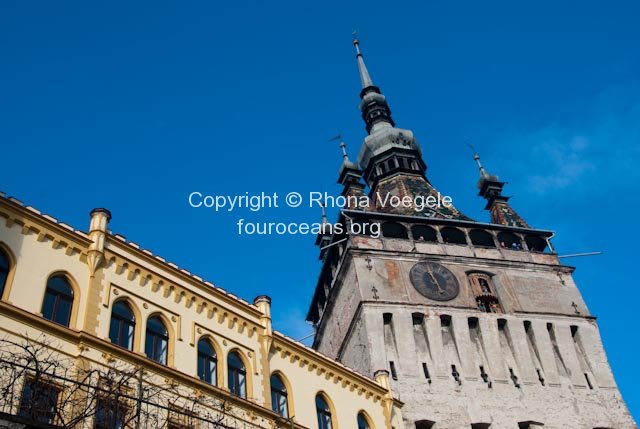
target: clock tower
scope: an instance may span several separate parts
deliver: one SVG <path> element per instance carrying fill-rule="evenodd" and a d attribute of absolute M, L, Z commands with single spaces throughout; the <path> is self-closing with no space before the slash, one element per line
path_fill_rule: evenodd
<path fill-rule="evenodd" d="M 356 163 L 349 160 L 345 151 L 338 182 L 344 186 L 343 196 L 368 194 L 372 203 L 369 207 L 344 207 L 337 221 L 346 226 L 344 234 L 333 233 L 328 227 L 318 237 L 323 264 L 307 317 L 317 328 L 313 348 L 372 378 L 379 370 L 388 371 L 395 394 L 404 403 L 403 414 L 406 429 L 512 428 L 636 428 L 617 387 L 601 342 L 595 317 L 590 313 L 572 277 L 573 268 L 562 264 L 551 244 L 552 231 L 530 227 L 502 194 L 503 182 L 485 170 L 476 154 L 480 176 L 477 186 L 490 214 L 490 223 L 470 219 L 451 204 L 425 205 L 428 197 L 440 202 L 440 194 L 427 178 L 421 147 L 410 130 L 396 127 L 385 95 L 375 86 L 366 67 L 358 40 L 354 40 L 361 83 L 360 106 L 367 133 Z M 372 234 L 372 223 L 380 226 L 381 234 Z M 387 204 L 393 196 L 405 204 Z"/>

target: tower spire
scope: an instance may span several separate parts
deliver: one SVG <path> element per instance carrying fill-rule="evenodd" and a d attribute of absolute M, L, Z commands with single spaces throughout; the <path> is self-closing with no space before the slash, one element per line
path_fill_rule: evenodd
<path fill-rule="evenodd" d="M 364 62 L 363 54 L 360 49 L 360 40 L 354 37 L 353 42 L 356 52 L 356 56 L 362 88 L 360 94 L 361 102 L 359 107 L 362 113 L 362 117 L 365 122 L 367 131 L 369 134 L 381 128 L 390 127 L 394 127 L 395 124 L 391 116 L 391 112 L 385 97 L 377 86 L 374 85 Z"/>

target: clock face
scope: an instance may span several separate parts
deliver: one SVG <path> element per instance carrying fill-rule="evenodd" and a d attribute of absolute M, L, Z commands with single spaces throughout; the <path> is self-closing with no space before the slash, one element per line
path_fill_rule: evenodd
<path fill-rule="evenodd" d="M 422 295 L 430 299 L 440 301 L 446 301 L 454 299 L 459 294 L 459 284 L 456 278 L 452 272 L 443 266 L 432 262 L 419 262 L 414 265 L 410 272 L 410 278 L 413 285 Z"/>

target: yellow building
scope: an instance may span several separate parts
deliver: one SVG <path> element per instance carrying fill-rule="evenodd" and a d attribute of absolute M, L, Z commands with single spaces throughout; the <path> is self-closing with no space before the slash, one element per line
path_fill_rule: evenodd
<path fill-rule="evenodd" d="M 329 429 L 352 428 L 402 428 L 401 403 L 391 395 L 387 370 L 377 371 L 374 381 L 271 329 L 270 298 L 261 295 L 250 304 L 108 230 L 110 214 L 105 208 L 91 211 L 89 233 L 80 231 L 0 193 L 0 386 L 0 421 L 11 427 L 28 427 L 35 424 L 69 427 L 119 428 L 124 427 L 190 427 L 268 428 L 285 427 Z"/>

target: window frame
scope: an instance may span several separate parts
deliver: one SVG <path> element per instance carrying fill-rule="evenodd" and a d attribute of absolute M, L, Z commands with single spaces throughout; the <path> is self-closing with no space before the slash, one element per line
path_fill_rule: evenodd
<path fill-rule="evenodd" d="M 232 350 L 227 357 L 227 379 L 229 391 L 236 396 L 247 399 L 248 386 L 247 367 L 244 360 L 238 350 Z M 231 366 L 231 359 L 234 355 L 243 367 Z"/>
<path fill-rule="evenodd" d="M 117 345 L 131 351 L 133 351 L 135 347 L 136 331 L 136 315 L 130 303 L 127 300 L 121 299 L 114 302 L 112 306 L 109 328 L 109 338 L 113 344 Z M 119 314 L 115 313 L 116 306 L 126 306 L 126 308 L 131 314 L 131 319 L 128 319 Z M 130 335 L 128 341 L 129 345 L 122 344 L 122 331 L 125 326 L 130 329 Z M 117 333 L 117 338 L 113 339 L 112 335 L 113 321 L 117 320 L 118 324 Z"/>
<path fill-rule="evenodd" d="M 145 328 L 145 355 L 152 360 L 163 365 L 168 365 L 169 346 L 171 338 L 171 335 L 163 317 L 158 314 L 153 314 L 148 319 Z M 150 331 L 149 326 L 149 322 L 154 319 L 157 319 L 161 324 L 166 332 L 164 333 Z M 162 359 L 159 359 L 157 352 L 158 339 L 165 341 L 165 345 Z M 151 352 L 152 350 L 152 356 L 149 355 L 149 342 L 150 336 L 152 341 Z"/>
<path fill-rule="evenodd" d="M 197 355 L 197 374 L 199 379 L 209 384 L 216 386 L 218 385 L 218 354 L 216 348 L 213 343 L 209 338 L 203 336 L 198 341 L 196 345 Z M 212 354 L 207 354 L 199 349 L 201 342 L 206 344 L 211 348 Z M 206 374 L 203 374 L 205 368 L 210 368 L 211 362 L 213 365 L 213 370 L 207 372 L 209 376 L 207 380 Z M 201 368 L 201 358 L 203 364 Z"/>
<path fill-rule="evenodd" d="M 50 321 L 66 327 L 71 327 L 75 307 L 76 293 L 72 282 L 68 275 L 64 273 L 53 273 L 47 280 L 41 309 L 41 313 L 44 318 Z M 60 279 L 64 282 L 70 293 L 66 293 L 55 289 L 55 284 L 50 283 L 56 279 Z M 66 323 L 62 323 L 59 319 L 61 310 L 60 306 L 62 302 L 68 303 L 68 312 L 65 316 Z M 51 304 L 51 310 L 50 314 L 45 313 L 45 306 L 48 306 L 48 299 L 53 299 L 53 304 Z"/>

